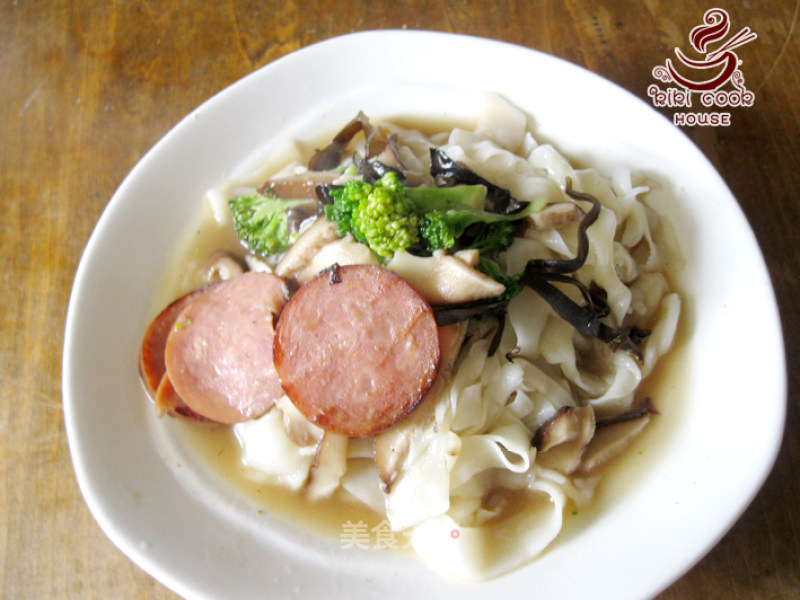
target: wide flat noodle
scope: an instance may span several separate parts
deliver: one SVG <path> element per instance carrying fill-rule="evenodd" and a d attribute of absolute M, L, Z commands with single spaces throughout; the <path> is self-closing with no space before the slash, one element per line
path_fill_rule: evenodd
<path fill-rule="evenodd" d="M 242 450 L 242 462 L 246 469 L 246 476 L 256 481 L 278 484 L 293 490 L 298 490 L 305 485 L 309 471 L 314 459 L 318 442 L 322 435 L 322 431 L 318 429 L 318 436 L 308 436 L 305 445 L 299 446 L 290 438 L 284 425 L 284 413 L 277 404 L 260 418 L 236 424 L 233 429 Z"/>
<path fill-rule="evenodd" d="M 525 159 L 499 146 L 480 135 L 460 129 L 453 129 L 447 144 L 440 149 L 450 158 L 463 164 L 489 181 L 506 189 L 518 200 L 531 201 L 544 196 L 551 203 L 560 200 L 564 197 L 558 186 L 546 177 L 546 173 Z"/>
<path fill-rule="evenodd" d="M 460 452 L 462 441 L 444 427 L 437 432 L 429 431 L 427 447 L 403 471 L 399 478 L 385 498 L 386 515 L 392 529 L 396 531 L 403 530 L 443 514 L 450 508 L 450 486 L 448 481 L 449 473 L 454 461 L 454 456 Z"/>
<path fill-rule="evenodd" d="M 414 528 L 411 539 L 413 548 L 430 566 L 439 571 L 471 581 L 481 581 L 493 578 L 508 572 L 528 562 L 543 551 L 555 538 L 561 529 L 567 497 L 559 487 L 547 481 L 538 479 L 531 483 L 529 488 L 533 495 L 522 510 L 511 516 L 476 527 L 464 527 L 447 515 L 432 519 Z"/>

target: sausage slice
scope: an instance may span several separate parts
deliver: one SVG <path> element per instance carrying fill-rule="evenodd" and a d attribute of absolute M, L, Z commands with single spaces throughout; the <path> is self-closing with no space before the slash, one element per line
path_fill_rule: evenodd
<path fill-rule="evenodd" d="M 411 411 L 427 392 L 436 376 L 440 353 L 437 327 L 430 305 L 410 284 L 387 269 L 372 265 L 334 265 L 301 287 L 284 308 L 277 325 L 274 344 L 274 363 L 286 394 L 309 420 L 329 431 L 353 437 L 371 435 L 393 424 Z"/>
<path fill-rule="evenodd" d="M 167 338 L 180 313 L 196 296 L 204 291 L 208 286 L 190 292 L 176 299 L 160 312 L 151 323 L 145 333 L 140 354 L 139 371 L 144 386 L 149 396 L 155 401 L 158 388 L 166 371 L 164 354 Z"/>
<path fill-rule="evenodd" d="M 281 278 L 269 273 L 250 272 L 222 282 L 194 298 L 180 313 L 167 339 L 165 350 L 166 372 L 175 391 L 192 411 L 218 423 L 231 424 L 255 418 L 266 412 L 283 393 L 272 360 L 275 315 L 279 314 L 288 296 L 287 286 Z"/>
<path fill-rule="evenodd" d="M 156 411 L 159 417 L 166 414 L 191 422 L 198 423 L 211 423 L 211 420 L 195 412 L 185 404 L 175 390 L 169 378 L 165 373 L 156 391 L 156 395 L 154 400 Z"/>

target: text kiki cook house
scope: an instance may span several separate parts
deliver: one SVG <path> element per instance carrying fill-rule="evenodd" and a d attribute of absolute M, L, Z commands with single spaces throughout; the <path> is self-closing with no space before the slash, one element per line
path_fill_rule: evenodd
<path fill-rule="evenodd" d="M 663 89 L 654 83 L 649 86 L 647 92 L 655 107 L 694 108 L 693 97 L 697 93 L 700 106 L 707 108 L 752 107 L 756 95 L 745 87 L 743 74 L 739 67 L 743 64 L 734 50 L 758 37 L 747 26 L 725 41 L 730 29 L 730 17 L 724 9 L 714 8 L 705 12 L 702 24 L 692 29 L 689 35 L 690 46 L 703 58 L 693 60 L 676 47 L 675 53 L 684 70 L 718 70 L 708 79 L 694 79 L 681 74 L 669 57 L 664 65 L 658 65 L 652 70 L 653 77 L 664 83 L 676 83 L 677 87 L 673 86 Z M 731 112 L 712 111 L 708 112 L 676 112 L 673 116 L 674 124 L 680 126 L 726 126 L 731 124 Z M 729 82 L 732 89 L 724 89 Z"/>

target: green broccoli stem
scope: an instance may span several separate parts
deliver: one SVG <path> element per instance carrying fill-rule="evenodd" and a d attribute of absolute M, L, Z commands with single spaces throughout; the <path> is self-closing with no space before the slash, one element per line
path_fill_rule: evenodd
<path fill-rule="evenodd" d="M 427 187 L 405 187 L 404 190 L 407 198 L 412 201 L 418 213 L 425 213 L 435 210 L 460 209 L 483 210 L 487 191 L 486 187 L 482 185 L 464 185 L 447 188 Z"/>

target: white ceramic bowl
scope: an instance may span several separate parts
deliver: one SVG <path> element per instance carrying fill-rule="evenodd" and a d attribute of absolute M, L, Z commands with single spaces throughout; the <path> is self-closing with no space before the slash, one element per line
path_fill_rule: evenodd
<path fill-rule="evenodd" d="M 113 196 L 89 241 L 77 272 L 66 324 L 63 367 L 63 392 L 66 427 L 78 482 L 93 515 L 113 542 L 148 573 L 186 598 L 323 597 L 437 598 L 638 599 L 653 596 L 685 572 L 719 540 L 750 502 L 768 474 L 779 447 L 785 415 L 785 367 L 781 331 L 771 284 L 754 236 L 729 189 L 698 149 L 675 127 L 646 104 L 607 81 L 573 65 L 535 51 L 488 40 L 432 32 L 384 31 L 346 35 L 300 50 L 257 71 L 217 95 L 188 115 L 140 161 Z M 204 191 L 265 157 L 278 140 L 336 130 L 362 108 L 368 115 L 452 116 L 476 111 L 477 91 L 497 91 L 535 118 L 538 134 L 580 162 L 608 172 L 618 163 L 653 177 L 675 199 L 670 209 L 688 259 L 682 277 L 689 327 L 680 384 L 673 387 L 676 414 L 663 416 L 670 429 L 647 468 L 584 525 L 556 543 L 539 559 L 512 574 L 483 584 L 463 584 L 432 573 L 412 557 L 373 550 L 343 549 L 341 542 L 303 530 L 269 515 L 258 515 L 249 502 L 218 482 L 157 423 L 138 380 L 136 363 L 141 337 L 151 316 L 164 265 L 188 219 L 197 213 Z"/>

